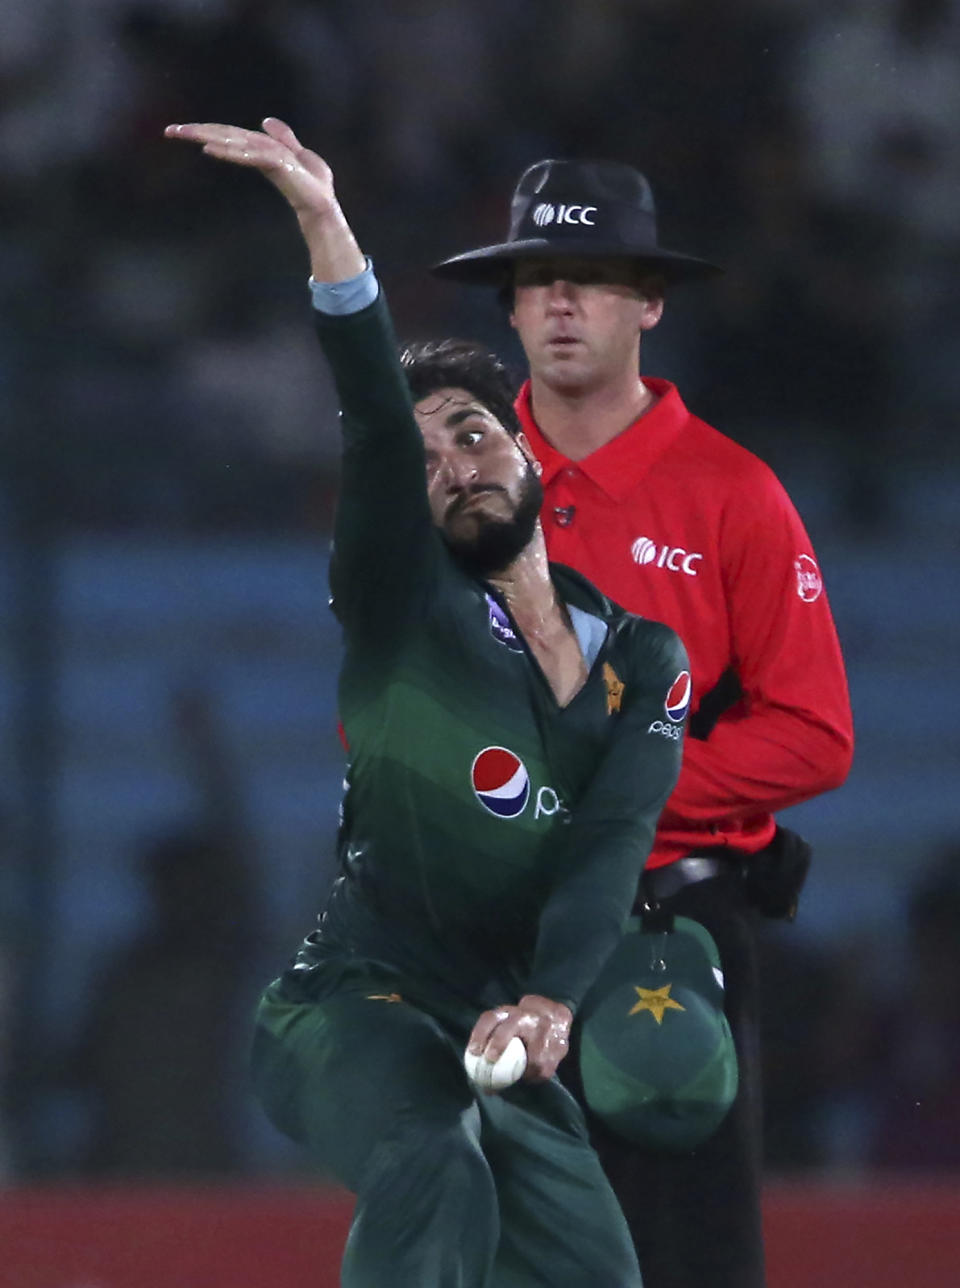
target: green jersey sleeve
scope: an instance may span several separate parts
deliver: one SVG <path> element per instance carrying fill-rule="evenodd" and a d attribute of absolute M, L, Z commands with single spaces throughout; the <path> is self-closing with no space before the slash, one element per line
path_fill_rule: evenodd
<path fill-rule="evenodd" d="M 617 699 L 621 706 L 613 732 L 566 826 L 556 833 L 555 877 L 541 914 L 532 968 L 526 991 L 567 1003 L 574 1011 L 617 943 L 635 901 L 639 879 L 652 845 L 657 819 L 680 774 L 684 723 L 669 706 L 669 696 L 683 691 L 689 673 L 686 652 L 676 633 L 657 623 L 629 617 L 622 652 L 628 662 Z"/>
<path fill-rule="evenodd" d="M 397 628 L 414 618 L 431 592 L 438 565 L 439 542 L 427 501 L 423 444 L 398 356 L 395 335 L 382 292 L 374 303 L 359 312 L 337 316 L 315 313 L 316 329 L 334 379 L 340 403 L 343 441 L 340 488 L 335 520 L 330 579 L 334 610 L 344 625 L 373 643 L 384 637 L 384 624 L 389 622 L 395 637 Z"/>

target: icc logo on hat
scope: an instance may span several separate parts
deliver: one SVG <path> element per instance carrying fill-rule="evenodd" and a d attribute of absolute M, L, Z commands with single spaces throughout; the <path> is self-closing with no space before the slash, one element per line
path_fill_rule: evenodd
<path fill-rule="evenodd" d="M 594 227 L 598 207 L 579 204 L 560 204 L 556 206 L 550 203 L 539 203 L 533 210 L 532 217 L 534 224 L 539 228 L 549 227 L 552 223 L 572 225 L 579 224 Z"/>
<path fill-rule="evenodd" d="M 675 723 L 681 723 L 686 716 L 690 703 L 692 691 L 692 681 L 690 671 L 682 670 L 671 685 L 665 700 L 665 710 L 669 719 Z"/>
<path fill-rule="evenodd" d="M 488 812 L 498 817 L 508 819 L 517 818 L 523 811 L 530 796 L 530 782 L 529 775 L 523 763 L 515 753 L 503 747 L 493 746 L 483 749 L 475 758 L 471 767 L 471 783 L 478 801 Z"/>

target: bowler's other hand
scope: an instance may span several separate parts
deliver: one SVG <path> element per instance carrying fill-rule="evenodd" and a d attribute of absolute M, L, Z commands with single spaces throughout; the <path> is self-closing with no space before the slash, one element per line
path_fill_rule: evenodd
<path fill-rule="evenodd" d="M 524 995 L 517 1005 L 504 1005 L 485 1012 L 478 1019 L 469 1038 L 467 1050 L 476 1055 L 483 1054 L 490 1062 L 496 1062 L 513 1036 L 519 1036 L 527 1051 L 527 1065 L 522 1081 L 541 1082 L 549 1080 L 568 1051 L 573 1014 L 566 1005 L 538 995 Z"/>
<path fill-rule="evenodd" d="M 336 216 L 341 215 L 334 191 L 332 170 L 319 155 L 302 146 L 290 126 L 276 118 L 268 117 L 262 121 L 262 131 L 248 130 L 232 125 L 213 123 L 170 124 L 164 130 L 164 137 L 184 140 L 201 145 L 204 153 L 221 160 L 258 170 L 283 194 L 300 219 Z"/>

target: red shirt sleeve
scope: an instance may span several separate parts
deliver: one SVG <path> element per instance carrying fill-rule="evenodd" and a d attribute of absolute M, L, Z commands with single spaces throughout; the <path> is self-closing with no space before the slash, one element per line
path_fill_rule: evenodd
<path fill-rule="evenodd" d="M 712 823 L 722 836 L 725 818 L 739 826 L 750 817 L 782 809 L 842 784 L 852 760 L 853 728 L 846 679 L 838 639 L 812 545 L 800 519 L 778 479 L 758 460 L 755 475 L 739 487 L 721 516 L 720 550 L 733 646 L 733 663 L 743 691 L 742 701 L 722 715 L 705 742 L 687 738 L 681 777 L 663 815 L 664 827 L 675 821 Z"/>

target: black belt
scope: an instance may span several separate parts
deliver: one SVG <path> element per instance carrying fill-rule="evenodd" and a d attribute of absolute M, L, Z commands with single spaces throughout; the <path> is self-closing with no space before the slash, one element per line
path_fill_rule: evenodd
<path fill-rule="evenodd" d="M 739 855 L 726 857 L 689 855 L 665 865 L 645 871 L 643 877 L 643 887 L 648 897 L 658 903 L 670 898 L 687 886 L 720 876 L 738 875 L 741 870 Z"/>

